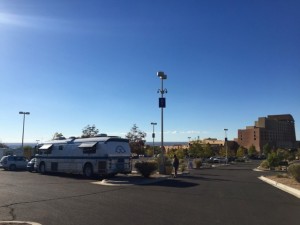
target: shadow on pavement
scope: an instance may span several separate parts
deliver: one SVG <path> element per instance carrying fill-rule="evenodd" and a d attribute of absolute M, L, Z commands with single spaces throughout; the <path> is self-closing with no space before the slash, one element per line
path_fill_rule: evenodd
<path fill-rule="evenodd" d="M 186 175 L 181 178 L 192 179 L 196 180 L 211 181 L 230 181 L 232 180 L 225 179 L 215 178 L 211 178 L 200 176 L 190 175 Z M 207 174 L 207 176 L 214 176 L 216 175 Z M 202 174 L 200 175 L 204 175 L 206 174 Z"/>
<path fill-rule="evenodd" d="M 169 187 L 182 188 L 186 188 L 193 187 L 199 185 L 199 184 L 191 182 L 188 182 L 180 180 L 180 178 L 177 178 L 173 179 L 169 179 L 161 181 L 156 183 L 146 184 L 140 184 L 143 185 L 152 186 Z"/>

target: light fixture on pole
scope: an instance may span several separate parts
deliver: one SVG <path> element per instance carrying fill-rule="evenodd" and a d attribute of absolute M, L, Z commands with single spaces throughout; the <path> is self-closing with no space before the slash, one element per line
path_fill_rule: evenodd
<path fill-rule="evenodd" d="M 153 141 L 153 157 L 155 153 L 154 148 L 154 141 L 155 137 L 154 126 L 158 124 L 155 122 L 151 122 L 151 124 L 153 127 L 153 131 L 152 135 Z"/>
<path fill-rule="evenodd" d="M 23 124 L 22 139 L 22 150 L 24 151 L 23 147 L 24 145 L 24 134 L 25 120 L 25 115 L 29 115 L 31 113 L 29 112 L 24 112 L 20 111 L 19 114 L 23 114 Z"/>
<path fill-rule="evenodd" d="M 162 164 L 161 164 L 159 169 L 160 171 L 160 173 L 165 174 L 164 159 L 164 138 L 163 140 L 164 136 L 163 129 L 164 131 L 163 120 L 163 110 L 166 106 L 166 99 L 164 98 L 164 94 L 167 93 L 167 89 L 164 89 L 163 84 L 163 80 L 165 80 L 167 79 L 167 75 L 164 72 L 160 71 L 156 73 L 158 74 L 157 75 L 161 80 L 161 89 L 158 89 L 158 93 L 162 94 L 161 95 L 161 97 L 159 99 L 159 108 L 161 108 L 161 160 Z"/>
<path fill-rule="evenodd" d="M 225 143 L 226 157 L 226 163 L 227 165 L 228 157 L 228 152 L 227 139 L 227 133 L 228 129 L 225 128 L 224 130 L 225 132 Z"/>

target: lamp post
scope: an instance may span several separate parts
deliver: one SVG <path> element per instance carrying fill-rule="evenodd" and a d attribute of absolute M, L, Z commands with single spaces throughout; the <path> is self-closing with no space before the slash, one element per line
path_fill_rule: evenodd
<path fill-rule="evenodd" d="M 41 140 L 36 140 L 37 144 L 36 145 L 36 150 L 34 155 L 37 154 L 38 154 L 38 150 L 39 142 Z"/>
<path fill-rule="evenodd" d="M 225 132 L 225 143 L 226 157 L 226 163 L 227 165 L 228 157 L 228 152 L 227 139 L 227 133 L 228 129 L 225 128 L 224 130 Z"/>
<path fill-rule="evenodd" d="M 161 97 L 159 99 L 159 108 L 161 108 L 161 160 L 162 164 L 160 166 L 160 173 L 165 174 L 164 159 L 164 142 L 163 135 L 164 137 L 163 128 L 164 130 L 163 121 L 163 110 L 166 106 L 166 101 L 164 97 L 164 94 L 167 93 L 167 89 L 164 89 L 163 85 L 163 81 L 167 79 L 167 75 L 164 72 L 160 71 L 156 73 L 158 74 L 157 75 L 161 80 L 161 89 L 158 89 L 158 93 L 162 94 L 161 95 Z"/>
<path fill-rule="evenodd" d="M 153 141 L 153 157 L 155 153 L 154 148 L 154 141 L 155 137 L 154 126 L 158 124 L 155 122 L 151 122 L 151 124 L 153 127 L 153 131 L 152 135 Z"/>
<path fill-rule="evenodd" d="M 25 150 L 23 149 L 24 141 L 24 134 L 25 120 L 25 115 L 29 115 L 31 113 L 29 112 L 24 112 L 20 111 L 19 114 L 23 114 L 23 124 L 22 139 L 22 150 Z"/>
<path fill-rule="evenodd" d="M 190 141 L 191 137 L 188 137 L 189 141 L 188 142 L 188 163 L 187 167 L 188 169 L 191 168 L 190 163 Z"/>
<path fill-rule="evenodd" d="M 188 144 L 188 150 L 190 150 L 190 141 L 191 137 L 188 137 L 188 141 L 189 139 Z M 190 158 L 190 153 L 188 155 Z"/>

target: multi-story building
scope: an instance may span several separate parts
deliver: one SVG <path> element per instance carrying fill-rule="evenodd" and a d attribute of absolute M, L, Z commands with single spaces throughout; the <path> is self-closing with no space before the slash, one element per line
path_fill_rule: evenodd
<path fill-rule="evenodd" d="M 295 123 L 292 115 L 288 114 L 281 115 L 269 115 L 266 117 L 262 117 L 258 118 L 258 121 L 255 121 L 255 125 L 246 127 L 246 129 L 238 129 L 238 137 L 237 141 L 239 145 L 249 149 L 253 144 L 258 152 L 262 153 L 264 145 L 268 143 L 271 147 L 275 149 L 280 148 L 287 148 L 289 149 L 296 148 L 296 144 Z"/>

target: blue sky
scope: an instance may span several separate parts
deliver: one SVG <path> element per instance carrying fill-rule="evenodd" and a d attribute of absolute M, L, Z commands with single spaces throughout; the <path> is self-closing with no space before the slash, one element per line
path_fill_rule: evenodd
<path fill-rule="evenodd" d="M 237 130 L 253 125 L 256 118 L 274 114 L 292 114 L 295 120 L 297 140 L 300 140 L 300 75 L 300 1 L 294 0 L 165 0 L 89 0 L 53 0 L 49 1 L 27 0 L 0 0 L 0 7 L 0 141 L 4 143 L 13 142 L 21 142 L 23 118 L 18 111 L 29 111 L 30 115 L 26 117 L 24 142 L 45 141 L 51 139 L 55 132 L 61 132 L 67 137 L 80 135 L 84 126 L 95 124 L 100 132 L 124 137 L 134 124 L 147 133 L 146 141 L 151 141 L 152 126 L 150 122 L 157 122 L 156 131 L 157 141 L 160 141 L 160 111 L 158 104 L 160 81 L 156 75 L 157 71 L 164 71 L 168 76 L 163 85 L 169 90 L 166 95 L 167 107 L 164 111 L 164 141 L 187 141 L 188 137 L 201 139 L 210 137 L 224 139 L 224 128 L 228 128 L 228 139 L 237 138 Z"/>

